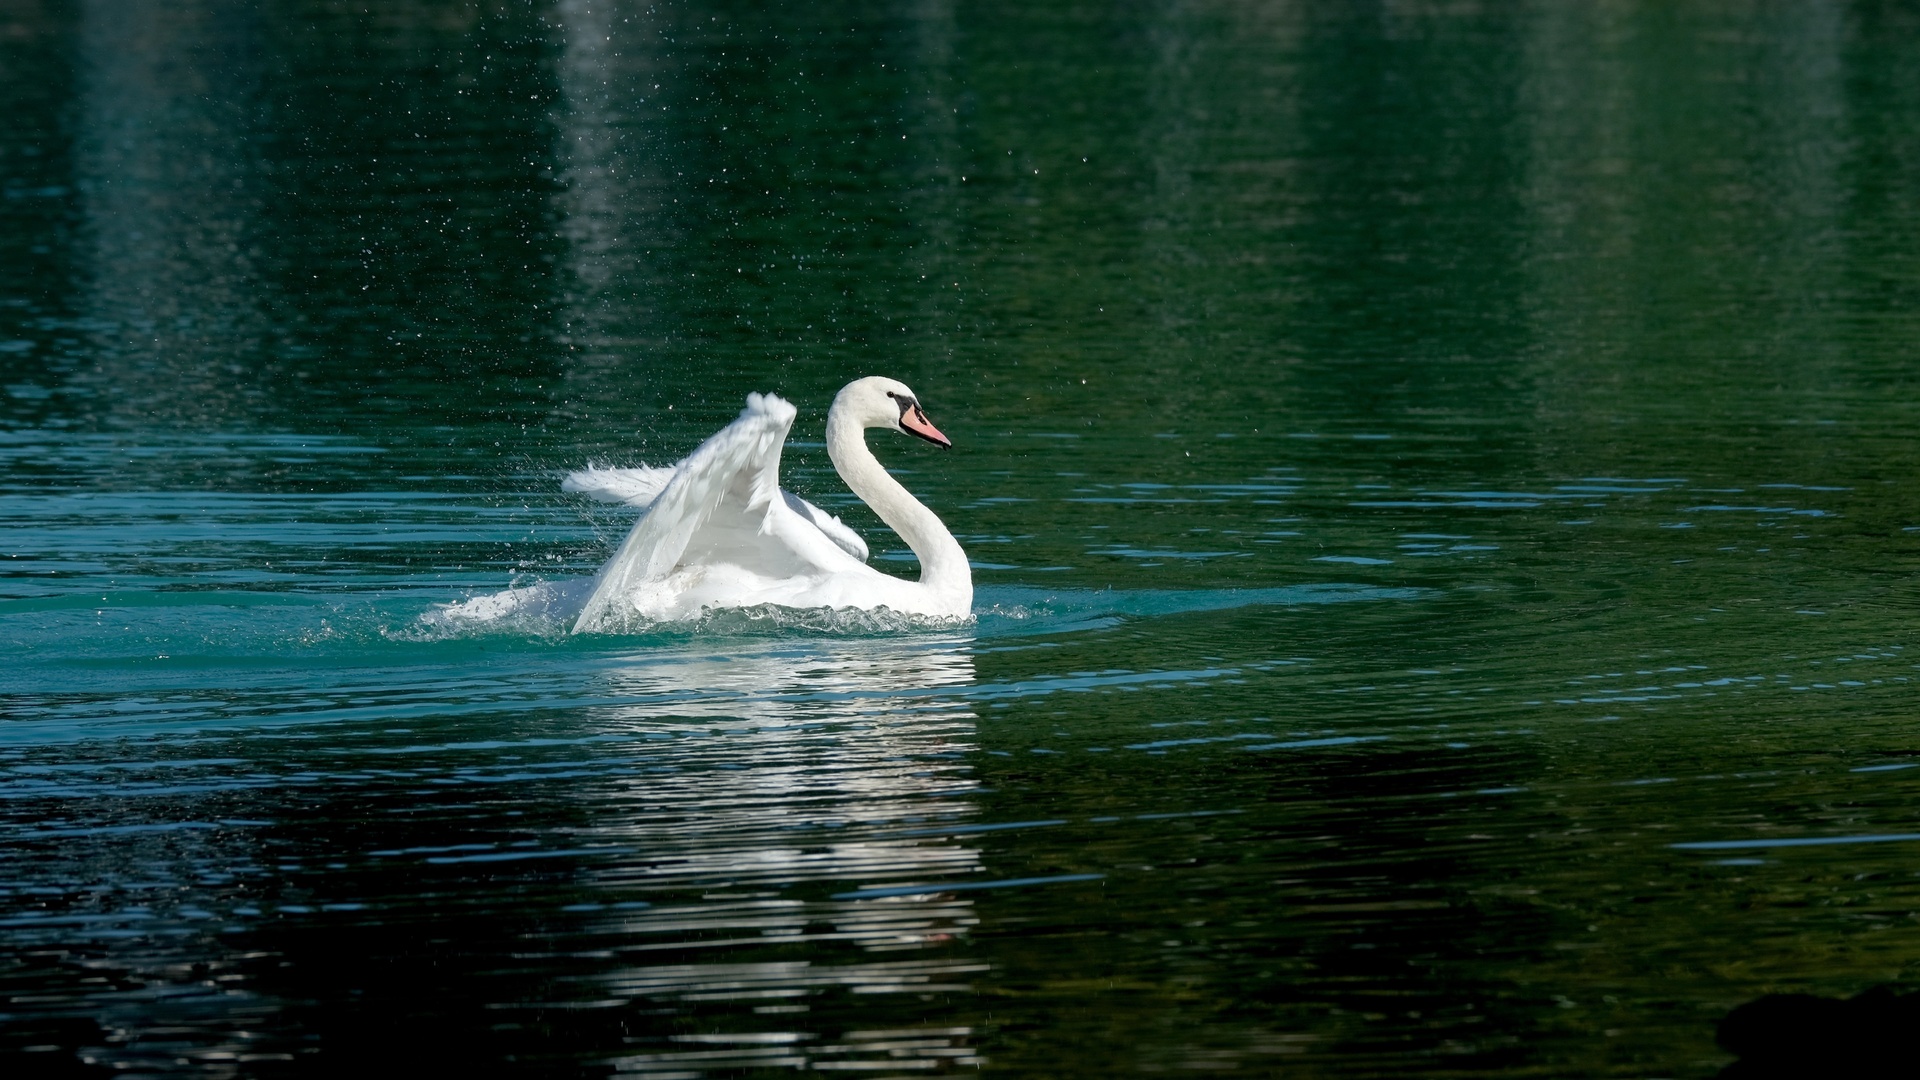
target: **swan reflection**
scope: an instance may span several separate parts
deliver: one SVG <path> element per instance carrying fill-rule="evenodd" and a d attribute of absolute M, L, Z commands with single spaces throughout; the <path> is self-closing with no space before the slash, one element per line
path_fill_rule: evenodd
<path fill-rule="evenodd" d="M 625 1073 L 693 1075 L 746 1068 L 858 1068 L 866 1045 L 849 1035 L 836 1042 L 793 1041 L 769 1055 L 767 1016 L 807 1011 L 825 995 L 856 994 L 873 1005 L 893 994 L 924 1010 L 923 994 L 963 992 L 984 964 L 946 949 L 977 923 L 970 900 L 936 892 L 878 898 L 848 897 L 847 890 L 967 879 L 983 869 L 978 850 L 953 841 L 939 826 L 969 821 L 978 786 L 963 756 L 974 749 L 976 716 L 958 690 L 976 679 L 964 637 L 735 642 L 724 655 L 694 646 L 632 654 L 606 672 L 605 732 L 654 750 L 595 812 L 595 840 L 633 852 L 584 874 L 584 929 L 596 952 L 617 962 L 576 978 L 567 998 L 605 1007 L 698 1008 L 704 1018 L 733 1004 L 748 1028 L 713 1045 L 685 1046 L 664 1037 L 613 1063 Z M 930 1040 L 928 1064 L 972 1061 L 965 1032 L 954 1030 Z M 889 1067 L 904 1067 L 893 1043 L 881 1040 Z"/>

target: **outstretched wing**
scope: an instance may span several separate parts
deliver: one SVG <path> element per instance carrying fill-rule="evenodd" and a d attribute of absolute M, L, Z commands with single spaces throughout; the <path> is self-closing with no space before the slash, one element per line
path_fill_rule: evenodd
<path fill-rule="evenodd" d="M 585 495 L 598 501 L 623 504 L 640 509 L 648 509 L 671 480 L 680 466 L 663 467 L 603 468 L 590 465 L 565 476 L 562 491 Z M 817 528 L 839 548 L 863 562 L 869 559 L 869 550 L 863 539 L 838 517 L 783 489 L 781 495 L 787 507 L 802 519 Z"/>
<path fill-rule="evenodd" d="M 804 575 L 844 564 L 845 557 L 811 521 L 802 520 L 789 506 L 778 485 L 781 450 L 796 413 L 792 405 L 774 395 L 751 394 L 740 417 L 707 440 L 673 470 L 671 476 L 600 575 L 575 625 L 575 633 L 617 623 L 626 612 L 620 603 L 667 577 L 681 563 L 728 564 L 774 580 Z"/>
<path fill-rule="evenodd" d="M 561 485 L 563 491 L 586 495 L 601 502 L 620 503 L 643 509 L 651 505 L 675 474 L 676 467 L 601 468 L 590 465 L 585 468 L 568 474 Z"/>

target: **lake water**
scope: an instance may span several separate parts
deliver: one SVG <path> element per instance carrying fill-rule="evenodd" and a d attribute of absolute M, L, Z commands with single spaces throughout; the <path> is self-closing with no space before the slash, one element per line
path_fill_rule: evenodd
<path fill-rule="evenodd" d="M 1718 1018 L 1759 995 L 1920 984 L 1920 439 L 1920 20 L 1899 5 L 1298 3 L 697 5 L 588 0 L 527 4 L 10 0 L 0 24 L 0 1050 L 52 1075 L 338 1076 L 378 1066 L 438 1074 L 692 1078 L 844 1071 L 862 1075 L 1713 1076 Z M 862 530 L 882 568 L 912 574 L 912 555 L 838 484 L 819 439 L 834 389 L 871 372 L 911 383 L 954 450 L 874 432 L 880 456 L 954 528 L 976 563 L 976 624 L 938 633 L 738 619 L 611 637 L 534 624 L 449 635 L 419 621 L 439 603 L 594 572 L 633 517 L 557 490 L 567 468 L 675 460 L 765 390 L 799 405 L 787 483 Z"/>

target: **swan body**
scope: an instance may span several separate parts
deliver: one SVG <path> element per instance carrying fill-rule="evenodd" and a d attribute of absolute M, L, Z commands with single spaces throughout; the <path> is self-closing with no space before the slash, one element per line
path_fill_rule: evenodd
<path fill-rule="evenodd" d="M 947 619 L 967 618 L 972 604 L 971 571 L 963 550 L 938 517 L 888 474 L 865 444 L 865 430 L 880 427 L 912 434 L 945 447 L 951 444 L 929 421 L 911 390 L 894 380 L 871 376 L 848 384 L 836 397 L 827 419 L 827 449 L 839 475 L 917 555 L 923 571 L 918 582 L 892 577 L 866 564 L 866 544 L 837 518 L 778 487 L 780 455 L 797 410 L 775 395 L 750 394 L 741 415 L 672 468 L 590 469 L 569 475 L 563 488 L 647 509 L 600 572 L 572 627 L 574 633 L 618 629 L 628 624 L 687 620 L 711 609 L 760 607 L 885 609 L 906 614 Z"/>

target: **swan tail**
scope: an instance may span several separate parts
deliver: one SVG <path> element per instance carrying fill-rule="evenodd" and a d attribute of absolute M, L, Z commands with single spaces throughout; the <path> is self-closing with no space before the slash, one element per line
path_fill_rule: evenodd
<path fill-rule="evenodd" d="M 797 413 L 792 405 L 774 395 L 751 394 L 739 418 L 709 438 L 677 467 L 602 571 L 572 630 L 576 633 L 617 628 L 626 616 L 639 610 L 647 584 L 665 579 L 680 561 L 694 535 L 726 499 L 744 497 L 749 508 L 766 505 L 779 496 L 777 482 L 781 447 Z"/>

